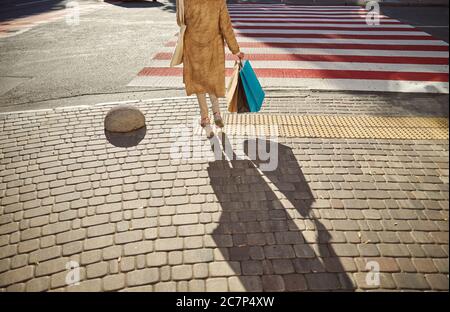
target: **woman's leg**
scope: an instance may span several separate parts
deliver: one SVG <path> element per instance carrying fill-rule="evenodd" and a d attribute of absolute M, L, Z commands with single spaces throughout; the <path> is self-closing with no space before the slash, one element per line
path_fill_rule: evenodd
<path fill-rule="evenodd" d="M 201 118 L 201 125 L 204 130 L 205 130 L 207 138 L 211 138 L 215 135 L 211 127 L 209 118 L 208 107 L 206 99 L 206 94 L 204 93 L 200 93 L 202 94 L 196 94 L 199 103 Z"/>
<path fill-rule="evenodd" d="M 209 95 L 212 106 L 213 115 L 214 114 L 219 113 L 220 115 L 220 110 L 219 101 L 215 94 L 211 94 L 211 92 Z"/>
<path fill-rule="evenodd" d="M 197 94 L 196 94 L 199 104 L 200 110 L 200 114 L 202 119 L 209 117 L 208 108 L 206 97 L 206 94 L 204 93 L 199 93 Z"/>
<path fill-rule="evenodd" d="M 215 94 L 211 94 L 211 92 L 209 95 L 212 106 L 212 110 L 214 115 L 214 122 L 218 127 L 222 128 L 224 127 L 224 123 L 220 113 L 220 110 L 219 101 Z"/>

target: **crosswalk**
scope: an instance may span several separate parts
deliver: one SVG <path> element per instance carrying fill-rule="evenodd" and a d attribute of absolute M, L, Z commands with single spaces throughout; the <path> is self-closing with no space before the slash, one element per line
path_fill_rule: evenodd
<path fill-rule="evenodd" d="M 229 12 L 241 50 L 245 52 L 261 82 L 263 87 L 296 87 L 304 89 L 433 93 L 448 93 L 448 44 L 411 26 L 386 16 L 379 16 L 380 25 L 369 25 L 366 20 L 368 12 L 360 6 L 291 6 L 280 4 L 228 4 Z M 169 63 L 176 40 L 175 36 L 160 52 L 155 54 L 147 66 L 130 82 L 129 86 L 175 87 L 182 87 L 182 67 L 170 68 Z M 233 57 L 227 49 L 226 61 L 227 75 L 231 74 L 234 62 Z"/>

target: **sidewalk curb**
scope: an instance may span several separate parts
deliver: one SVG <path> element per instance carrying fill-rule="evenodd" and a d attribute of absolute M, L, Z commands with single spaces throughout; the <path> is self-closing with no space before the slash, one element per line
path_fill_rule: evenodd
<path fill-rule="evenodd" d="M 85 109 L 94 108 L 101 106 L 113 105 L 128 104 L 132 104 L 152 102 L 157 102 L 167 100 L 187 99 L 196 98 L 192 96 L 185 96 L 183 97 L 171 97 L 157 98 L 153 98 L 138 100 L 115 101 L 111 102 L 104 102 L 98 103 L 91 105 L 85 105 L 65 106 L 50 108 L 38 109 L 34 110 L 32 109 L 28 110 L 12 111 L 0 112 L 0 115 L 5 115 L 25 113 L 36 112 L 58 111 L 65 110 L 69 110 L 79 108 Z"/>

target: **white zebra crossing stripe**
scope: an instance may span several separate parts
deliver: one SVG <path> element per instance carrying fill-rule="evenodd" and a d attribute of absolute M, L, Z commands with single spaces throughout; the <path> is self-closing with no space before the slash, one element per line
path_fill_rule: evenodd
<path fill-rule="evenodd" d="M 234 31 L 236 34 L 240 33 L 244 34 L 249 33 L 260 33 L 281 34 L 279 33 L 286 34 L 352 34 L 359 35 L 357 34 L 368 35 L 397 35 L 420 36 L 427 36 L 426 32 L 418 31 L 413 31 L 415 32 L 409 31 L 361 31 L 339 30 L 307 30 L 285 29 L 238 29 Z"/>
<path fill-rule="evenodd" d="M 307 18 L 303 17 L 291 16 L 278 16 L 278 20 L 276 16 L 270 16 L 269 18 L 265 17 L 247 17 L 241 16 L 232 18 L 233 22 L 238 21 L 279 21 L 281 18 L 283 21 L 296 22 L 306 21 L 317 22 L 358 22 L 365 25 L 365 18 L 348 18 L 338 19 L 329 17 L 325 18 L 313 17 Z M 396 24 L 401 22 L 391 19 L 385 19 L 381 21 L 381 24 L 392 23 Z"/>
<path fill-rule="evenodd" d="M 364 44 L 368 45 L 375 44 L 398 45 L 398 44 L 407 45 L 419 45 L 442 46 L 448 46 L 448 44 L 442 41 L 438 40 L 400 40 L 396 39 L 394 40 L 385 40 L 363 39 L 342 39 L 302 38 L 289 38 L 267 37 L 242 37 L 245 39 L 240 39 L 241 42 L 255 42 L 278 43 L 333 43 L 342 44 L 346 43 L 353 44 Z"/>
<path fill-rule="evenodd" d="M 381 71 L 412 72 L 425 72 L 448 73 L 449 66 L 422 64 L 389 64 L 367 63 L 354 63 L 352 66 L 352 70 L 377 71 Z M 267 61 L 251 60 L 252 67 L 257 68 L 267 68 L 306 69 L 315 69 L 338 70 L 348 70 L 348 63 L 342 62 L 314 62 L 292 61 Z M 152 60 L 148 66 L 162 68 L 167 67 L 167 60 Z M 226 61 L 225 66 L 230 69 L 234 67 L 234 61 Z"/>
<path fill-rule="evenodd" d="M 233 26 L 237 27 L 242 26 L 250 26 L 261 27 L 294 27 L 308 27 L 312 28 L 317 27 L 327 27 L 342 28 L 346 27 L 355 28 L 361 28 L 374 29 L 374 28 L 382 30 L 384 28 L 391 28 L 395 27 L 396 28 L 415 29 L 412 25 L 396 24 L 397 25 L 386 24 L 374 25 L 374 26 L 364 23 L 356 25 L 354 24 L 338 24 L 328 23 L 330 24 L 324 23 L 282 23 L 272 22 L 268 23 L 248 22 L 234 22 Z"/>
<path fill-rule="evenodd" d="M 271 48 L 244 48 L 247 55 L 258 54 L 287 54 L 291 55 L 295 54 L 320 55 L 348 55 L 363 56 L 367 55 L 367 51 L 355 49 L 325 49 L 303 48 L 280 48 L 275 47 Z M 446 58 L 449 56 L 448 52 L 434 51 L 413 51 L 391 50 L 372 50 L 370 54 L 373 56 L 391 56 L 414 57 L 422 57 L 429 58 L 433 57 Z M 173 53 L 173 47 L 169 46 L 161 48 L 160 52 L 169 53 Z M 227 47 L 226 49 L 226 53 L 231 53 Z"/>

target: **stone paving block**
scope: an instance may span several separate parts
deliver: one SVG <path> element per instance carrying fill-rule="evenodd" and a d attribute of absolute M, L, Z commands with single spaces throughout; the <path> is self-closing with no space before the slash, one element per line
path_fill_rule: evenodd
<path fill-rule="evenodd" d="M 228 283 L 229 291 L 233 292 L 242 292 L 246 291 L 251 292 L 259 292 L 263 291 L 263 288 L 261 278 L 258 276 L 234 276 L 228 278 Z"/>
<path fill-rule="evenodd" d="M 182 264 L 183 262 L 183 252 L 181 251 L 172 251 L 168 253 L 168 259 L 169 265 L 175 265 Z"/>
<path fill-rule="evenodd" d="M 194 249 L 192 250 L 185 250 L 183 253 L 183 257 L 184 263 L 188 263 L 187 264 L 191 263 L 208 262 L 212 262 L 214 259 L 213 249 Z"/>
<path fill-rule="evenodd" d="M 412 259 L 406 258 L 397 258 L 396 260 L 402 272 L 415 273 L 416 271 L 416 269 L 411 260 Z"/>
<path fill-rule="evenodd" d="M 40 263 L 35 266 L 35 273 L 34 273 L 36 277 L 51 275 L 51 274 L 60 272 L 66 270 L 66 265 L 70 259 L 66 258 L 58 258 Z M 29 267 L 24 267 L 27 268 Z M 25 268 L 20 268 L 23 269 Z"/>
<path fill-rule="evenodd" d="M 28 280 L 32 278 L 34 273 L 34 267 L 32 266 L 27 266 L 13 270 L 10 270 L 0 274 L 0 287 L 4 287 L 9 285 L 14 284 Z M 39 273 L 41 273 L 40 270 Z"/>
<path fill-rule="evenodd" d="M 430 235 L 435 243 L 448 245 L 449 241 L 449 237 L 448 232 L 431 232 Z"/>
<path fill-rule="evenodd" d="M 115 274 L 113 275 L 109 275 L 105 276 L 102 280 L 103 284 L 103 290 L 106 291 L 116 291 L 124 288 L 125 286 L 125 274 Z"/>
<path fill-rule="evenodd" d="M 116 244 L 125 244 L 127 243 L 139 241 L 143 239 L 143 231 L 141 230 L 130 230 L 132 231 L 128 231 L 120 233 L 116 233 L 114 236 L 114 240 Z"/>
<path fill-rule="evenodd" d="M 193 265 L 194 278 L 205 278 L 209 276 L 209 272 L 208 265 L 207 263 L 197 263 Z"/>
<path fill-rule="evenodd" d="M 181 238 L 167 238 L 163 239 L 159 239 L 155 241 L 155 250 L 158 251 L 162 251 L 181 250 L 183 247 L 183 239 Z"/>
<path fill-rule="evenodd" d="M 428 259 L 414 258 L 416 259 L 412 259 L 412 262 L 418 273 L 438 273 L 438 271 L 435 265 L 434 264 L 432 259 Z"/>
<path fill-rule="evenodd" d="M 284 283 L 286 291 L 303 291 L 307 290 L 307 284 L 306 280 L 304 276 L 300 274 L 289 274 L 283 276 Z"/>
<path fill-rule="evenodd" d="M 98 249 L 94 250 L 86 251 L 82 253 L 81 252 L 80 263 L 83 265 L 89 264 L 101 261 L 102 257 L 102 253 L 101 250 L 96 250 Z"/>
<path fill-rule="evenodd" d="M 184 240 L 184 248 L 187 249 L 198 249 L 203 247 L 203 236 L 195 236 L 191 237 L 185 237 Z"/>
<path fill-rule="evenodd" d="M 297 273 L 306 273 L 315 272 L 313 273 L 320 272 L 325 272 L 326 268 L 326 266 L 318 259 L 320 258 L 315 258 L 311 259 L 296 259 L 293 261 L 295 269 Z"/>
<path fill-rule="evenodd" d="M 251 234 L 247 234 L 247 240 L 250 245 L 260 245 L 262 246 L 266 244 L 266 236 L 262 233 L 249 233 Z"/>
<path fill-rule="evenodd" d="M 227 261 L 221 261 L 219 262 L 215 262 L 209 263 L 209 272 L 211 277 L 217 277 L 239 275 L 241 274 L 240 264 L 239 262 Z"/>
<path fill-rule="evenodd" d="M 123 272 L 128 272 L 134 270 L 136 267 L 136 262 L 134 257 L 126 257 L 122 258 L 119 258 L 120 267 L 120 271 Z"/>
<path fill-rule="evenodd" d="M 86 236 L 86 230 L 84 229 L 76 229 L 78 230 L 73 230 L 66 232 L 57 234 L 56 237 L 56 243 L 59 244 L 64 244 L 70 242 L 84 239 Z"/>
<path fill-rule="evenodd" d="M 187 225 L 179 226 L 178 229 L 178 235 L 182 237 L 187 236 L 194 236 L 206 234 L 205 233 L 204 225 L 202 224 L 197 224 L 195 225 Z"/>
<path fill-rule="evenodd" d="M 126 232 L 126 231 L 130 230 L 130 223 L 127 221 L 121 221 L 116 223 L 116 232 Z"/>
<path fill-rule="evenodd" d="M 448 253 L 439 245 L 421 245 L 421 247 L 424 251 L 427 256 L 431 258 L 448 258 Z"/>
<path fill-rule="evenodd" d="M 294 258 L 295 256 L 294 249 L 289 245 L 275 245 L 271 246 L 264 246 L 264 253 L 267 259 L 277 259 L 290 258 Z"/>
<path fill-rule="evenodd" d="M 292 262 L 291 260 L 283 259 L 273 259 L 272 262 L 273 269 L 275 274 L 286 274 L 295 273 L 294 267 Z"/>
<path fill-rule="evenodd" d="M 440 273 L 449 273 L 449 260 L 447 259 L 433 259 L 433 262 Z"/>
<path fill-rule="evenodd" d="M 177 286 L 176 282 L 160 282 L 154 285 L 154 291 L 157 292 L 176 292 L 177 288 Z"/>
<path fill-rule="evenodd" d="M 115 225 L 113 224 L 104 224 L 100 225 L 87 227 L 87 236 L 89 237 L 93 237 L 102 236 L 115 233 Z"/>
<path fill-rule="evenodd" d="M 249 250 L 249 247 L 244 245 L 245 246 L 239 247 L 233 247 L 228 249 L 229 260 L 230 259 L 238 261 L 247 260 L 250 258 Z"/>
<path fill-rule="evenodd" d="M 378 244 L 378 248 L 380 252 L 383 257 L 409 257 L 410 255 L 408 249 L 405 245 L 393 244 Z"/>
<path fill-rule="evenodd" d="M 168 263 L 168 257 L 167 252 L 155 252 L 147 254 L 146 259 L 147 266 L 152 267 L 157 267 L 165 265 Z"/>
<path fill-rule="evenodd" d="M 436 223 L 432 221 L 428 220 L 411 220 L 409 221 L 408 221 L 411 226 L 412 230 L 417 231 L 426 231 L 424 232 L 438 231 L 439 229 L 436 225 Z"/>
<path fill-rule="evenodd" d="M 287 244 L 300 244 L 304 242 L 304 240 L 300 232 L 276 232 L 275 235 L 275 239 L 277 243 L 278 244 L 282 245 Z"/>
<path fill-rule="evenodd" d="M 192 265 L 179 265 L 175 266 L 172 266 L 171 268 L 172 270 L 171 275 L 173 280 L 188 280 L 192 278 L 193 276 Z"/>
<path fill-rule="evenodd" d="M 107 262 L 100 262 L 92 264 L 91 264 L 86 267 L 86 274 L 88 279 L 94 278 L 101 277 L 105 276 L 108 272 L 108 270 L 109 266 Z"/>
<path fill-rule="evenodd" d="M 358 224 L 356 221 L 352 220 L 333 220 L 332 222 L 333 228 L 334 230 L 343 231 L 356 231 L 360 229 Z"/>
<path fill-rule="evenodd" d="M 364 290 L 375 289 L 379 289 L 380 287 L 380 285 L 378 284 L 368 276 L 368 273 L 354 273 L 353 276 L 355 280 L 357 287 Z M 380 283 L 381 281 L 381 275 L 380 277 Z"/>
<path fill-rule="evenodd" d="M 136 256 L 136 268 L 138 269 L 142 269 L 146 267 L 146 256 L 142 254 Z"/>
<path fill-rule="evenodd" d="M 191 292 L 205 292 L 206 290 L 205 280 L 197 280 L 193 279 L 188 282 L 188 291 Z"/>
<path fill-rule="evenodd" d="M 134 286 L 148 284 L 157 282 L 159 279 L 159 272 L 157 268 L 147 268 L 147 269 L 132 271 L 128 273 L 127 274 L 127 285 Z"/>
<path fill-rule="evenodd" d="M 70 222 L 68 221 L 62 221 L 64 222 L 59 222 L 51 224 L 46 225 L 42 227 L 42 235 L 48 235 L 55 234 L 68 231 L 70 230 Z"/>
<path fill-rule="evenodd" d="M 400 240 L 396 232 L 390 231 L 380 231 L 382 232 L 378 232 L 377 234 L 382 242 L 385 243 L 391 244 L 394 243 L 400 243 Z"/>
<path fill-rule="evenodd" d="M 339 289 L 341 288 L 337 274 L 331 273 L 316 273 L 310 274 L 305 274 L 305 275 L 309 291 L 310 290 L 328 290 Z"/>
<path fill-rule="evenodd" d="M 21 242 L 17 245 L 17 249 L 19 253 L 28 253 L 35 250 L 39 248 L 39 240 L 37 239 L 32 239 L 34 240 L 30 240 L 22 242 Z"/>
<path fill-rule="evenodd" d="M 11 262 L 10 258 L 8 258 L 0 260 L 0 273 L 7 271 L 10 267 Z"/>
<path fill-rule="evenodd" d="M 65 256 L 69 256 L 74 254 L 78 254 L 82 252 L 83 245 L 81 241 L 74 241 L 76 242 L 71 242 L 63 245 L 62 248 L 62 255 Z"/>
<path fill-rule="evenodd" d="M 157 223 L 156 218 L 147 218 L 143 219 L 135 219 L 131 220 L 131 228 L 134 229 L 145 229 L 153 227 L 157 225 Z"/>
<path fill-rule="evenodd" d="M 380 270 L 380 272 L 386 272 L 390 273 L 394 272 L 398 272 L 401 270 L 395 258 L 388 258 L 385 257 L 381 258 L 367 258 L 365 262 L 364 266 L 367 267 L 367 262 L 370 261 L 375 261 L 379 264 Z"/>
<path fill-rule="evenodd" d="M 88 227 L 96 225 L 104 224 L 109 222 L 109 215 L 105 214 L 99 214 L 97 215 L 89 216 L 82 219 L 82 227 Z"/>
<path fill-rule="evenodd" d="M 25 286 L 25 291 L 28 292 L 40 292 L 47 291 L 50 287 L 50 277 L 39 277 L 41 278 L 36 278 L 28 281 Z"/>
<path fill-rule="evenodd" d="M 178 292 L 187 292 L 188 290 L 188 282 L 186 281 L 179 281 L 178 283 L 177 281 L 177 286 L 176 288 Z"/>
<path fill-rule="evenodd" d="M 84 250 L 100 249 L 106 247 L 113 245 L 113 236 L 109 235 L 107 236 L 103 236 L 92 238 L 91 238 L 84 240 Z"/>
<path fill-rule="evenodd" d="M 397 286 L 401 289 L 422 290 L 429 289 L 430 287 L 425 278 L 423 274 L 417 273 L 393 273 L 393 278 Z"/>
<path fill-rule="evenodd" d="M 410 225 L 407 221 L 399 220 L 381 220 L 383 221 L 381 223 L 385 231 L 411 231 L 412 229 Z"/>
<path fill-rule="evenodd" d="M 122 246 L 109 246 L 111 247 L 104 248 L 102 252 L 103 256 L 103 260 L 107 260 L 116 259 L 122 256 Z"/>
<path fill-rule="evenodd" d="M 266 291 L 272 291 L 277 292 L 284 291 L 285 289 L 285 285 L 282 276 L 278 275 L 263 275 L 262 278 L 262 282 L 263 290 Z"/>
<path fill-rule="evenodd" d="M 449 277 L 443 274 L 427 274 L 425 277 L 427 282 L 430 286 L 432 290 L 439 291 L 448 291 L 449 289 Z"/>
<path fill-rule="evenodd" d="M 32 263 L 42 262 L 48 260 L 56 258 L 60 256 L 62 252 L 62 247 L 60 246 L 52 246 L 54 247 L 45 248 L 37 250 L 33 252 L 29 255 L 29 262 Z"/>
<path fill-rule="evenodd" d="M 66 282 L 66 279 L 68 271 L 67 270 L 54 274 L 53 273 L 50 277 L 50 288 L 53 289 L 59 289 L 62 287 L 68 286 Z M 80 273 L 84 271 L 80 270 Z"/>
<path fill-rule="evenodd" d="M 49 223 L 49 219 L 50 219 L 48 215 L 44 216 L 35 217 L 30 219 L 29 220 L 29 226 L 32 227 L 36 227 L 45 225 Z M 1 232 L 1 228 L 0 230 Z"/>
<path fill-rule="evenodd" d="M 153 228 L 149 229 L 145 229 L 144 232 L 144 239 L 154 239 L 158 237 L 158 233 L 156 228 Z"/>
<path fill-rule="evenodd" d="M 208 278 L 206 281 L 206 291 L 209 292 L 227 292 L 228 290 L 228 282 L 227 278 Z"/>
<path fill-rule="evenodd" d="M 408 244 L 407 247 L 412 257 L 421 258 L 426 257 L 426 253 L 425 252 L 421 246 L 422 245 L 414 244 Z"/>
<path fill-rule="evenodd" d="M 172 220 L 174 225 L 178 225 L 195 224 L 199 222 L 197 214 L 183 214 L 181 215 L 177 215 L 173 216 Z"/>
<path fill-rule="evenodd" d="M 126 256 L 136 255 L 141 254 L 145 254 L 153 251 L 153 242 L 151 241 L 140 241 L 142 242 L 138 242 L 125 244 L 123 248 L 124 254 Z"/>
<path fill-rule="evenodd" d="M 67 286 L 67 291 L 72 292 L 100 292 L 102 289 L 102 280 L 100 279 L 90 279 L 92 280 L 82 281 L 78 285 Z"/>
<path fill-rule="evenodd" d="M 333 244 L 332 249 L 333 247 L 334 254 L 338 255 L 336 256 L 351 257 L 355 257 L 359 256 L 359 252 L 357 246 L 353 244 Z"/>
<path fill-rule="evenodd" d="M 380 255 L 380 253 L 376 245 L 377 244 L 358 244 L 357 249 L 358 247 L 359 254 L 363 257 L 375 257 Z"/>

